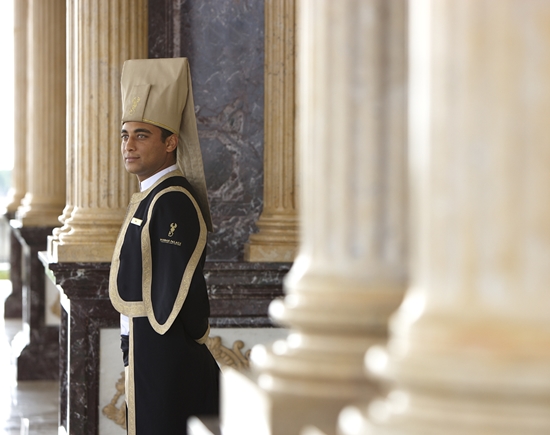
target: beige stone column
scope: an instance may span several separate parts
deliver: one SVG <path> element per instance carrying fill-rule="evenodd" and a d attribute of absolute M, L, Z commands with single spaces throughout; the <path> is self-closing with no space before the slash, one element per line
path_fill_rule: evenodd
<path fill-rule="evenodd" d="M 147 57 L 147 2 L 143 0 L 72 0 L 71 27 L 73 35 L 71 61 L 74 68 L 69 104 L 73 119 L 71 137 L 74 195 L 71 214 L 51 245 L 51 254 L 55 261 L 110 261 L 115 241 L 131 195 L 137 188 L 136 178 L 126 173 L 120 155 L 120 119 L 121 113 L 120 76 L 123 63 L 126 59 Z"/>
<path fill-rule="evenodd" d="M 76 72 L 75 65 L 76 55 L 75 51 L 76 27 L 73 19 L 75 10 L 75 0 L 68 0 L 66 4 L 66 12 L 67 16 L 66 29 L 66 48 L 67 52 L 66 67 L 66 79 L 67 83 L 66 90 L 66 99 L 67 103 L 66 112 L 66 185 L 66 203 L 62 213 L 58 218 L 63 225 L 70 216 L 74 207 L 74 201 L 76 186 L 73 175 L 74 171 L 74 145 L 76 142 L 74 135 L 75 131 L 73 120 L 76 107 Z M 59 243 L 59 234 L 62 232 L 67 232 L 71 229 L 66 225 L 54 229 L 51 236 L 48 236 L 48 253 L 53 251 L 53 242 Z"/>
<path fill-rule="evenodd" d="M 550 80 L 550 2 L 534 0 L 437 0 L 412 2 L 411 11 L 411 114 L 417 113 L 411 124 L 411 165 L 415 227 L 419 238 L 415 243 L 412 287 L 394 320 L 387 354 L 376 348 L 367 355 L 370 368 L 392 378 L 397 388 L 386 401 L 372 403 L 369 424 L 350 409 L 343 414 L 342 423 L 350 434 L 550 434 L 550 290 L 550 146 Z"/>
<path fill-rule="evenodd" d="M 26 134 L 26 147 L 27 191 L 15 216 L 23 226 L 55 226 L 58 222 L 58 217 L 65 203 L 65 65 L 66 54 L 65 45 L 65 0 L 29 0 L 28 4 L 27 103 Z"/>
<path fill-rule="evenodd" d="M 28 0 L 14 1 L 14 116 L 14 166 L 12 172 L 12 179 L 7 208 L 8 213 L 13 216 L 18 208 L 26 192 L 26 170 L 27 104 L 27 26 Z"/>
<path fill-rule="evenodd" d="M 275 261 L 290 262 L 294 260 L 297 249 L 297 234 L 298 220 L 296 211 L 297 191 L 295 159 L 295 42 L 296 0 L 267 0 L 265 4 L 265 56 L 264 149 L 264 201 L 262 213 L 257 223 L 259 232 L 250 236 L 249 242 L 245 247 L 245 261 Z"/>
<path fill-rule="evenodd" d="M 406 5 L 403 0 L 341 0 L 303 0 L 300 11 L 299 75 L 300 221 L 300 251 L 285 282 L 286 298 L 270 305 L 270 315 L 291 329 L 288 340 L 276 343 L 269 349 L 258 347 L 253 350 L 252 361 L 259 374 L 258 385 L 270 395 L 272 406 L 270 426 L 273 434 L 298 434 L 304 424 L 315 424 L 327 433 L 335 433 L 337 413 L 348 402 L 372 397 L 377 388 L 364 376 L 363 359 L 366 349 L 374 343 L 385 343 L 387 318 L 401 302 L 406 280 L 406 147 L 406 98 L 405 31 Z"/>

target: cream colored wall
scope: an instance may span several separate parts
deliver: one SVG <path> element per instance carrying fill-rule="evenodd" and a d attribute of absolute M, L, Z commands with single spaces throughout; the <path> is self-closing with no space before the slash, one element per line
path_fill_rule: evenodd
<path fill-rule="evenodd" d="M 60 302 L 60 293 L 57 287 L 50 278 L 46 276 L 44 280 L 45 284 L 45 304 L 44 308 L 45 312 L 45 324 L 48 326 L 59 326 L 60 322 L 60 311 L 61 307 Z"/>
<path fill-rule="evenodd" d="M 113 412 L 117 413 L 117 408 L 123 410 L 122 406 L 125 399 L 123 394 L 117 397 L 117 393 L 121 393 L 117 388 L 117 383 L 119 388 L 124 387 L 123 378 L 124 368 L 120 346 L 120 329 L 116 328 L 104 328 L 100 330 L 100 361 L 99 365 L 100 369 L 99 384 L 99 435 L 121 435 L 126 434 L 126 430 L 124 429 L 113 420 Z"/>

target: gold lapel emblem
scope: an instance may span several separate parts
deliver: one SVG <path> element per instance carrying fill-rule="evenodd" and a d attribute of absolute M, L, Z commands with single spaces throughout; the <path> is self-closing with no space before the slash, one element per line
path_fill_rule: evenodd
<path fill-rule="evenodd" d="M 138 225 L 136 226 L 141 226 L 142 222 L 142 219 L 141 219 L 134 217 L 133 217 L 131 221 L 131 224 Z"/>
<path fill-rule="evenodd" d="M 168 237 L 172 237 L 178 225 L 175 223 L 171 223 L 170 226 L 170 231 L 168 233 Z"/>

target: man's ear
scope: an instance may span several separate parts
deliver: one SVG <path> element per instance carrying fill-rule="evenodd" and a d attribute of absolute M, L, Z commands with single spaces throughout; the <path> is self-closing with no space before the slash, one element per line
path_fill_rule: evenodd
<path fill-rule="evenodd" d="M 171 152 L 173 151 L 177 148 L 178 142 L 178 136 L 175 134 L 173 134 L 167 138 L 165 142 L 166 150 L 167 152 Z"/>

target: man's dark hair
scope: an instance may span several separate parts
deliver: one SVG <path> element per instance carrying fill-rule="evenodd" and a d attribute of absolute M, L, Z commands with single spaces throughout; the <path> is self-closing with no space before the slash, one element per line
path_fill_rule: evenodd
<path fill-rule="evenodd" d="M 165 128 L 159 127 L 161 130 L 161 139 L 163 143 L 165 142 L 167 138 L 173 134 L 175 134 Z"/>

